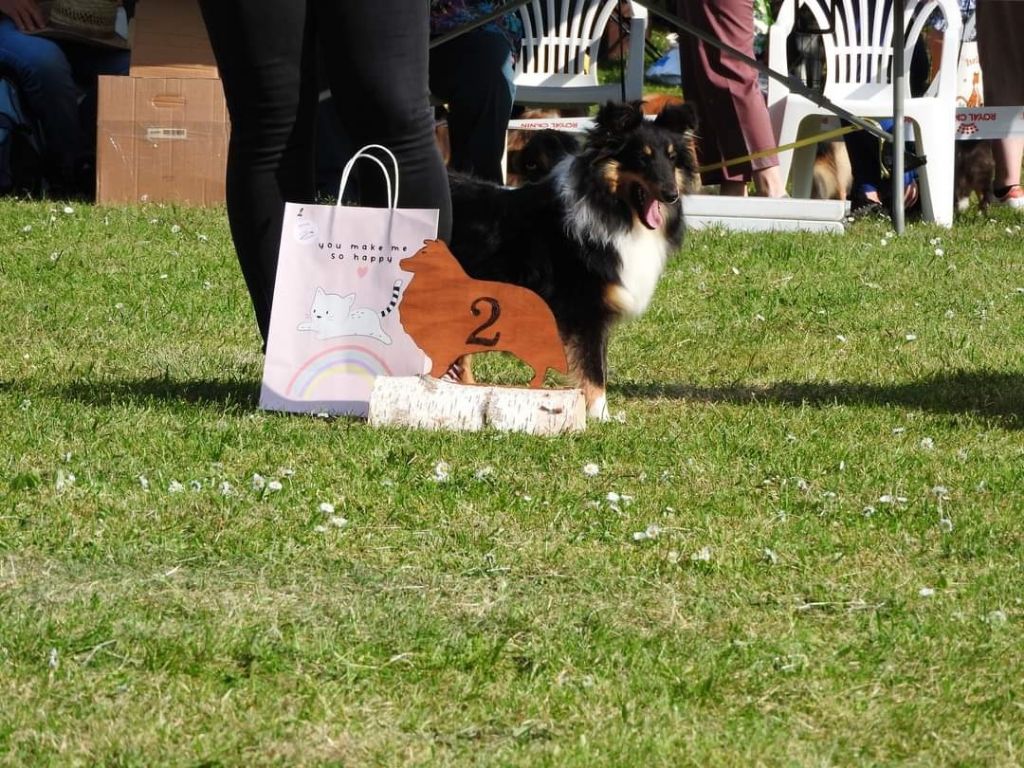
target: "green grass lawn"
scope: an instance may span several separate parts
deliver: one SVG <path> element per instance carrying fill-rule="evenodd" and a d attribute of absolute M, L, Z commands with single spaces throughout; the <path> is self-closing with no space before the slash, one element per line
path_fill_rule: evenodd
<path fill-rule="evenodd" d="M 375 430 L 358 421 L 275 415 L 256 409 L 262 356 L 222 210 L 114 209 L 2 201 L 0 216 L 0 760 L 10 765 L 448 765 L 552 766 L 805 765 L 1016 765 L 1024 761 L 1024 222 L 1005 211 L 964 216 L 952 231 L 915 224 L 897 238 L 880 222 L 858 222 L 846 236 L 693 234 L 670 266 L 648 315 L 618 331 L 611 349 L 610 421 L 565 438 Z M 518 374 L 500 363 L 486 366 L 498 380 Z"/>

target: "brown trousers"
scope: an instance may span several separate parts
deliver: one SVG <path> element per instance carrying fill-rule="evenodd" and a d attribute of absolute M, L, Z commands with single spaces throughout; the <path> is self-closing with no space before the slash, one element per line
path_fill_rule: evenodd
<path fill-rule="evenodd" d="M 698 158 L 702 165 L 740 157 L 776 146 L 765 102 L 759 87 L 756 70 L 680 30 L 680 55 L 684 97 L 696 106 L 699 118 Z M 753 0 L 677 0 L 677 13 L 681 18 L 749 56 L 753 57 Z M 750 181 L 752 171 L 778 165 L 777 157 L 773 155 L 702 174 L 703 184 L 715 184 L 725 181 Z"/>
<path fill-rule="evenodd" d="M 1016 106 L 1024 104 L 1024 48 L 1021 44 L 1024 33 L 1024 3 L 1019 0 L 980 0 L 976 7 L 976 24 L 979 54 L 983 75 L 984 98 L 986 106 Z"/>

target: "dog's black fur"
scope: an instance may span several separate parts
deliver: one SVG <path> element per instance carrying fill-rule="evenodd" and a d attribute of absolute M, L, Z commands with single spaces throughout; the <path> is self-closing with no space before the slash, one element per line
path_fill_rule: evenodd
<path fill-rule="evenodd" d="M 472 278 L 519 284 L 539 294 L 551 307 L 571 365 L 583 388 L 591 416 L 606 417 L 606 353 L 610 329 L 618 319 L 644 312 L 668 257 L 680 247 L 683 235 L 681 194 L 697 171 L 691 145 L 696 122 L 692 109 L 686 105 L 667 108 L 654 122 L 644 120 L 640 102 L 603 106 L 580 151 L 564 158 L 545 179 L 513 190 L 454 173 L 450 175 L 453 210 L 452 252 Z"/>

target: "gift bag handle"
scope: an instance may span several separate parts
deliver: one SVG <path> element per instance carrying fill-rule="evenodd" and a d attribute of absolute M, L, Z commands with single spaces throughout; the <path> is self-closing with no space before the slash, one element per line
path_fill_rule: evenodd
<path fill-rule="evenodd" d="M 369 159 L 378 165 L 383 172 L 386 184 L 389 207 L 393 209 L 397 208 L 399 189 L 399 176 L 397 159 L 389 149 L 380 144 L 371 144 L 360 148 L 344 167 L 340 183 L 337 201 L 337 205 L 342 205 L 343 193 L 346 188 L 351 171 L 356 161 L 360 159 Z M 394 193 L 392 197 L 391 177 L 383 161 L 366 150 L 378 149 L 390 158 L 394 177 Z"/>

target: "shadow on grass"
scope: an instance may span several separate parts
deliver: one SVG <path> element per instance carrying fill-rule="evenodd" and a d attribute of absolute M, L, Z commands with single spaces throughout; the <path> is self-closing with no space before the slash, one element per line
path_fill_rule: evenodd
<path fill-rule="evenodd" d="M 877 406 L 894 405 L 941 413 L 977 415 L 1007 429 L 1024 429 L 1024 373 L 981 371 L 951 371 L 915 381 L 889 385 L 852 382 L 835 382 L 807 383 L 786 381 L 763 385 L 736 384 L 717 387 L 699 387 L 676 383 L 652 384 L 633 382 L 611 383 L 610 390 L 632 398 L 660 398 L 736 404 L 769 403 L 798 406 L 804 405 L 815 406 L 863 404 Z"/>
<path fill-rule="evenodd" d="M 152 377 L 129 381 L 74 381 L 58 389 L 56 394 L 88 405 L 107 406 L 116 404 L 181 403 L 228 408 L 252 409 L 258 405 L 260 383 L 256 381 L 178 380 L 167 377 Z"/>

